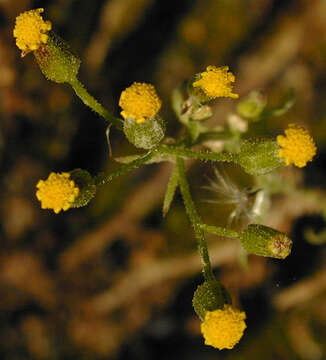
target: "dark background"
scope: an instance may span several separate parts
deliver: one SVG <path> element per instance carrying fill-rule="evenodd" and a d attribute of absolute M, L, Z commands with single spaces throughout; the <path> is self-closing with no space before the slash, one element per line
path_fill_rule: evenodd
<path fill-rule="evenodd" d="M 73 0 L 33 1 L 1 0 L 0 5 L 0 172 L 1 199 L 0 208 L 0 358 L 13 360 L 36 359 L 210 359 L 326 359 L 326 287 L 325 244 L 315 245 L 305 235 L 308 228 L 320 233 L 325 227 L 324 165 L 326 133 L 325 111 L 326 69 L 326 3 L 322 0 L 291 1 L 279 0 L 182 0 L 177 1 L 139 0 L 78 1 Z M 215 237 L 208 237 L 216 274 L 229 289 L 236 304 L 247 313 L 247 329 L 241 342 L 232 351 L 219 351 L 204 345 L 191 304 L 193 292 L 202 281 L 194 237 L 178 193 L 167 218 L 161 219 L 161 204 L 171 167 L 167 165 L 150 165 L 113 181 L 99 190 L 96 198 L 86 208 L 74 209 L 57 215 L 41 209 L 35 197 L 35 184 L 51 172 L 83 168 L 94 174 L 117 166 L 109 152 L 104 121 L 82 104 L 68 85 L 60 85 L 47 81 L 40 72 L 32 53 L 21 59 L 12 35 L 15 18 L 21 11 L 40 7 L 45 9 L 44 18 L 51 20 L 54 30 L 69 43 L 82 60 L 79 77 L 93 95 L 118 117 L 120 92 L 134 81 L 153 83 L 163 101 L 162 115 L 168 120 L 168 136 L 175 136 L 180 128 L 170 108 L 170 94 L 175 87 L 208 65 L 229 65 L 236 78 L 235 92 L 243 96 L 256 89 L 266 93 L 271 105 L 279 103 L 281 96 L 291 88 L 295 90 L 297 104 L 285 115 L 252 125 L 249 135 L 270 136 L 280 133 L 288 123 L 296 122 L 308 128 L 317 142 L 319 156 L 303 170 L 286 169 L 281 180 L 295 182 L 302 192 L 280 194 L 272 198 L 272 206 L 265 223 L 290 234 L 294 242 L 293 253 L 284 261 L 250 257 L 248 269 L 243 269 L 238 262 L 238 245 Z M 210 195 L 201 188 L 213 174 L 211 164 L 194 163 L 189 171 L 193 193 L 201 213 L 208 223 L 225 226 L 232 208 L 203 202 Z M 137 152 L 118 130 L 113 129 L 110 135 L 113 157 Z M 234 101 L 218 100 L 214 106 L 213 125 L 223 125 L 228 114 L 234 107 Z M 253 181 L 238 168 L 230 166 L 225 169 L 240 187 L 250 186 Z"/>

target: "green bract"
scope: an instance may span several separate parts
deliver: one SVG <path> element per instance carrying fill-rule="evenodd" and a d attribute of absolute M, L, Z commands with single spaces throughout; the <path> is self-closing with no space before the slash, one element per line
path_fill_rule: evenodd
<path fill-rule="evenodd" d="M 50 31 L 47 43 L 38 48 L 34 53 L 36 59 L 42 72 L 47 79 L 59 83 L 71 83 L 76 77 L 78 73 L 81 61 L 79 58 L 72 53 L 68 44 L 56 34 Z"/>
<path fill-rule="evenodd" d="M 165 132 L 165 124 L 162 118 L 158 117 L 153 118 L 149 118 L 145 121 L 141 123 L 137 123 L 135 119 L 129 118 L 125 119 L 124 124 L 123 130 L 127 138 L 132 144 L 138 148 L 146 149 L 150 149 L 154 147 L 160 143 L 164 136 Z"/>
<path fill-rule="evenodd" d="M 225 304 L 232 304 L 231 298 L 228 292 L 224 286 L 214 279 L 209 281 L 205 281 L 203 284 L 199 285 L 194 294 L 192 302 L 194 309 L 196 313 L 203 322 L 207 311 L 213 311 L 217 309 L 223 308 Z"/>
<path fill-rule="evenodd" d="M 285 166 L 284 160 L 278 156 L 279 148 L 277 142 L 273 139 L 250 139 L 243 142 L 240 148 L 238 162 L 244 170 L 248 173 L 252 175 L 260 175 L 268 173 L 281 167 Z"/>
<path fill-rule="evenodd" d="M 71 206 L 76 208 L 85 206 L 92 200 L 96 193 L 96 186 L 92 177 L 87 171 L 80 169 L 76 169 L 72 171 L 71 170 L 70 175 L 71 179 L 75 182 L 79 189 L 79 193 L 77 197 Z"/>

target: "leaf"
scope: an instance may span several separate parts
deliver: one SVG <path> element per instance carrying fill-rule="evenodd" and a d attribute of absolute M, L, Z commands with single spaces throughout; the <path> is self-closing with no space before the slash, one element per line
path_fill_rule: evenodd
<path fill-rule="evenodd" d="M 176 190 L 178 186 L 178 172 L 175 166 L 174 167 L 170 176 L 169 180 L 165 194 L 163 205 L 163 217 L 165 217 L 169 210 L 171 204 L 173 200 L 175 193 Z"/>
<path fill-rule="evenodd" d="M 174 162 L 174 156 L 172 156 L 168 154 L 161 154 L 157 153 L 150 159 L 144 164 L 146 164 L 161 163 L 159 162 L 167 161 Z M 116 161 L 119 163 L 126 164 L 128 164 L 137 159 L 141 158 L 146 154 L 139 154 L 141 155 L 133 154 L 135 155 L 130 155 L 122 157 L 116 157 L 115 160 Z"/>
<path fill-rule="evenodd" d="M 290 90 L 285 96 L 281 104 L 273 108 L 264 110 L 261 115 L 260 117 L 263 118 L 276 117 L 280 116 L 284 114 L 294 105 L 295 101 L 295 94 L 293 90 Z"/>

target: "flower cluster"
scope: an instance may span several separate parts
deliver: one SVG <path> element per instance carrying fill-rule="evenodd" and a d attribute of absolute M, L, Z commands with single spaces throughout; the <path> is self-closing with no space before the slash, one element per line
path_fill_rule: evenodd
<path fill-rule="evenodd" d="M 224 308 L 206 312 L 205 318 L 201 325 L 201 330 L 205 340 L 205 344 L 209 345 L 221 350 L 224 349 L 232 349 L 239 341 L 243 335 L 246 326 L 245 322 L 246 316 L 244 312 L 241 312 L 230 305 L 224 305 Z"/>
<path fill-rule="evenodd" d="M 27 11 L 19 15 L 16 19 L 15 28 L 14 26 L 13 34 L 16 39 L 16 44 L 23 52 L 25 54 L 31 51 L 37 50 L 41 45 L 46 43 L 48 39 L 47 32 L 51 30 L 52 26 L 51 21 L 44 21 L 40 14 L 45 10 L 42 8 L 33 10 Z"/>
<path fill-rule="evenodd" d="M 246 230 L 238 231 L 202 223 L 192 198 L 185 170 L 184 158 L 238 163 L 246 173 L 255 176 L 263 175 L 290 164 L 303 167 L 315 156 L 317 149 L 314 141 L 306 129 L 291 123 L 285 134 L 272 138 L 258 138 L 241 139 L 243 131 L 234 130 L 231 125 L 226 132 L 201 124 L 212 115 L 212 110 L 207 101 L 220 97 L 239 98 L 237 94 L 232 92 L 235 79 L 228 66 L 219 67 L 208 66 L 205 71 L 195 75 L 188 87 L 181 87 L 174 92 L 172 98 L 173 108 L 179 121 L 186 127 L 178 139 L 164 138 L 166 127 L 164 118 L 158 115 L 162 102 L 152 84 L 135 82 L 129 87 L 122 91 L 119 101 L 122 119 L 112 115 L 95 99 L 86 90 L 77 78 L 81 60 L 73 54 L 66 43 L 52 32 L 48 34 L 52 26 L 49 21 L 44 21 L 41 15 L 43 8 L 23 12 L 17 17 L 13 33 L 18 47 L 24 54 L 33 51 L 41 70 L 47 79 L 60 83 L 69 83 L 83 102 L 106 120 L 117 126 L 124 134 L 131 144 L 148 152 L 119 159 L 124 164 L 118 169 L 92 177 L 87 171 L 81 169 L 60 173 L 51 173 L 48 178 L 37 183 L 36 197 L 41 203 L 42 209 L 51 209 L 56 213 L 75 207 L 85 206 L 95 195 L 97 187 L 109 182 L 114 178 L 145 164 L 164 161 L 174 162 L 175 166 L 168 185 L 164 200 L 164 212 L 167 212 L 175 195 L 175 191 L 179 186 L 187 213 L 195 231 L 203 264 L 204 283 L 200 285 L 194 293 L 193 304 L 195 311 L 202 322 L 201 329 L 206 344 L 219 349 L 232 349 L 241 339 L 246 328 L 246 314 L 233 307 L 231 297 L 224 286 L 215 279 L 208 254 L 205 232 L 240 240 L 239 242 L 246 253 L 283 259 L 290 254 L 292 242 L 285 234 L 263 225 L 250 224 Z M 251 222 L 255 213 L 248 204 L 257 191 L 238 190 L 234 184 L 216 172 L 218 183 L 212 183 L 211 189 L 225 196 L 225 202 L 237 206 L 233 216 L 246 214 L 245 222 Z M 247 122 L 260 120 L 270 113 L 265 110 L 266 100 L 257 93 L 253 93 L 237 107 L 237 120 Z M 196 151 L 196 145 L 206 146 L 217 139 L 222 151 Z M 253 205 L 263 208 L 262 197 Z"/>
<path fill-rule="evenodd" d="M 65 211 L 69 209 L 74 201 L 77 197 L 79 193 L 79 189 L 76 185 L 74 181 L 70 179 L 70 173 L 54 173 L 52 172 L 46 180 L 41 180 L 36 184 L 37 190 L 36 195 L 37 199 L 41 202 L 42 209 L 52 209 L 56 214 L 63 210 Z"/>
<path fill-rule="evenodd" d="M 316 154 L 317 149 L 313 139 L 310 135 L 308 131 L 302 127 L 294 124 L 290 124 L 289 127 L 285 132 L 285 136 L 281 135 L 277 136 L 277 142 L 280 147 L 279 154 L 278 152 L 279 157 L 284 158 L 286 165 L 293 164 L 300 168 L 306 166 L 307 162 L 311 161 Z"/>
<path fill-rule="evenodd" d="M 145 83 L 134 82 L 131 86 L 124 90 L 121 94 L 119 102 L 119 106 L 124 110 L 120 113 L 124 119 L 130 118 L 134 119 L 138 123 L 143 123 L 148 118 L 154 118 L 160 109 L 162 104 L 161 100 L 159 98 L 153 85 Z"/>
<path fill-rule="evenodd" d="M 232 93 L 232 84 L 235 80 L 235 76 L 230 72 L 228 72 L 229 68 L 228 66 L 218 67 L 212 66 L 208 66 L 205 72 L 200 73 L 200 79 L 196 81 L 192 84 L 194 88 L 199 87 L 203 91 L 208 98 L 213 99 L 219 97 L 225 97 L 238 98 L 238 94 Z"/>

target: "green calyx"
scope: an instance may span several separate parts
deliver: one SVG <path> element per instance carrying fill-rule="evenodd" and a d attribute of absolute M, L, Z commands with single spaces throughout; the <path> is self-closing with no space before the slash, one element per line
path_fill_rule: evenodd
<path fill-rule="evenodd" d="M 225 287 L 216 280 L 211 280 L 209 281 L 205 281 L 203 284 L 199 285 L 194 294 L 192 302 L 194 309 L 196 313 L 203 322 L 207 311 L 213 311 L 217 309 L 223 308 L 225 304 L 232 304 L 231 298 L 228 292 Z"/>
<path fill-rule="evenodd" d="M 255 224 L 250 224 L 248 228 L 240 233 L 240 240 L 241 244 L 247 252 L 249 254 L 253 254 L 261 256 L 268 257 L 283 259 L 287 257 L 291 253 L 292 242 L 290 238 L 285 234 L 266 226 Z"/>
<path fill-rule="evenodd" d="M 212 98 L 208 97 L 200 87 L 195 87 L 194 88 L 193 83 L 201 79 L 201 74 L 199 73 L 197 73 L 189 80 L 187 86 L 187 90 L 189 95 L 193 100 L 195 102 L 202 105 L 207 104 L 211 99 Z"/>
<path fill-rule="evenodd" d="M 154 147 L 159 144 L 164 137 L 165 131 L 165 124 L 163 119 L 158 116 L 154 118 L 149 118 L 145 121 L 141 123 L 137 123 L 135 119 L 129 118 L 125 119 L 124 124 L 123 130 L 127 138 L 132 144 L 138 148 L 146 149 L 150 149 Z"/>
<path fill-rule="evenodd" d="M 78 73 L 81 61 L 79 58 L 72 53 L 68 44 L 56 34 L 50 31 L 47 43 L 42 46 L 34 52 L 35 57 L 42 72 L 47 79 L 59 83 L 71 83 L 76 77 Z"/>
<path fill-rule="evenodd" d="M 92 200 L 96 193 L 96 186 L 92 177 L 87 171 L 80 169 L 76 169 L 70 172 L 70 177 L 75 183 L 77 185 L 79 189 L 79 193 L 77 197 L 70 207 L 72 207 L 76 208 L 85 206 Z"/>
<path fill-rule="evenodd" d="M 248 173 L 252 175 L 260 175 L 268 173 L 281 167 L 285 166 L 284 160 L 278 156 L 279 148 L 277 142 L 273 139 L 249 139 L 251 140 L 245 140 L 242 144 L 239 153 L 238 162 L 243 169 Z"/>

